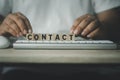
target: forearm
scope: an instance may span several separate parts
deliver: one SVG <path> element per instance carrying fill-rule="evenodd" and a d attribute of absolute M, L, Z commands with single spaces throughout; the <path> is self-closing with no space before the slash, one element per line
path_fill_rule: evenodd
<path fill-rule="evenodd" d="M 97 16 L 99 20 L 105 29 L 107 34 L 107 37 L 111 40 L 120 40 L 120 34 L 119 36 L 120 32 L 120 8 L 115 8 L 117 9 L 112 9 L 98 14 Z"/>

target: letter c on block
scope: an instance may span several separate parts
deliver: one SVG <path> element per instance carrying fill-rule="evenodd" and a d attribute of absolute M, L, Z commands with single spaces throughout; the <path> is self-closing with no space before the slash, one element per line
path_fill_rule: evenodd
<path fill-rule="evenodd" d="M 26 37 L 28 40 L 32 40 L 32 38 L 33 34 L 27 34 Z"/>
<path fill-rule="evenodd" d="M 67 39 L 67 35 L 63 34 L 65 35 L 62 35 L 62 39 L 65 40 Z"/>

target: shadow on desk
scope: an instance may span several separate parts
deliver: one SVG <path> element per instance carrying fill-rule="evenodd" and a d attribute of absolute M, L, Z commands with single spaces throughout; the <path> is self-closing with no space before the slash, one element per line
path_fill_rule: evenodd
<path fill-rule="evenodd" d="M 18 63 L 20 64 L 15 63 L 9 64 L 5 63 L 1 63 L 2 66 L 5 67 L 14 67 L 15 69 L 10 70 L 7 72 L 3 74 L 2 75 L 2 80 L 120 80 L 119 73 L 120 75 L 120 64 L 22 64 Z"/>

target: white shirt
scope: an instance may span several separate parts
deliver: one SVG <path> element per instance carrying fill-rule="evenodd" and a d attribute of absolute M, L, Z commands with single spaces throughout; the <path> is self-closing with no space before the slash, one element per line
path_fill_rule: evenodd
<path fill-rule="evenodd" d="M 88 13 L 92 14 L 96 14 L 96 13 L 116 7 L 120 6 L 120 0 L 33 0 L 35 1 L 31 0 L 0 0 L 0 14 L 5 15 L 9 13 L 10 11 L 13 12 L 20 12 L 22 13 L 30 20 L 33 30 L 34 33 L 69 33 L 70 29 L 72 26 L 76 18 L 77 18 L 83 15 Z"/>

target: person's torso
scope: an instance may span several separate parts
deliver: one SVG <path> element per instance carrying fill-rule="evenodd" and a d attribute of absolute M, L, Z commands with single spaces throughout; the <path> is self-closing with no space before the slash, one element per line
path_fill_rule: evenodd
<path fill-rule="evenodd" d="M 13 0 L 12 12 L 20 12 L 24 14 L 30 21 L 33 28 L 34 33 L 68 33 L 74 22 L 76 18 L 77 18 L 85 14 L 89 13 L 93 14 L 94 13 L 93 10 L 91 3 L 91 0 Z"/>

